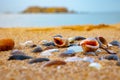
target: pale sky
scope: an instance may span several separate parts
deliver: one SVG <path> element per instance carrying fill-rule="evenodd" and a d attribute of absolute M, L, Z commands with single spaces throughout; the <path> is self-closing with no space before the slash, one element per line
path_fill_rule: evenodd
<path fill-rule="evenodd" d="M 5 12 L 20 12 L 27 8 L 27 7 L 31 6 L 35 6 L 50 7 L 65 7 L 69 9 L 70 10 L 74 10 L 78 12 L 82 11 L 95 12 L 120 12 L 120 0 L 1 0 L 0 3 L 0 13 Z"/>

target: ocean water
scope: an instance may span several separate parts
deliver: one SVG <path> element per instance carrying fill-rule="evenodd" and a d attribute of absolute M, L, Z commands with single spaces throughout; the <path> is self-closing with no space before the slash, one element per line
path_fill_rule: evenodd
<path fill-rule="evenodd" d="M 76 25 L 91 24 L 112 24 L 119 23 L 120 21 L 120 13 L 90 13 L 88 14 L 0 14 L 0 27 L 52 27 L 50 26 L 54 27 L 68 25 Z"/>

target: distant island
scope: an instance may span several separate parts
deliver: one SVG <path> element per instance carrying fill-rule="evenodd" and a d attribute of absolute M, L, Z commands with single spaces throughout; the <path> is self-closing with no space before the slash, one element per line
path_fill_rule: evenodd
<path fill-rule="evenodd" d="M 24 13 L 77 13 L 74 11 L 69 11 L 67 8 L 63 7 L 42 7 L 36 6 L 33 6 L 29 7 L 23 11 L 21 12 Z"/>

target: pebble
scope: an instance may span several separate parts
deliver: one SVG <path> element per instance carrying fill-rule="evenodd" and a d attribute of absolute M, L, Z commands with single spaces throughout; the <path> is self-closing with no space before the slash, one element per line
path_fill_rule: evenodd
<path fill-rule="evenodd" d="M 29 63 L 29 64 L 41 62 L 46 61 L 51 61 L 47 58 L 38 58 L 31 60 Z"/>
<path fill-rule="evenodd" d="M 93 63 L 95 59 L 90 57 L 85 57 L 84 56 L 83 61 Z"/>
<path fill-rule="evenodd" d="M 14 55 L 10 56 L 8 60 L 20 60 L 31 59 L 32 57 L 31 56 L 21 55 Z"/>
<path fill-rule="evenodd" d="M 11 54 L 12 55 L 25 55 L 25 53 L 23 51 L 16 49 L 12 51 Z"/>
<path fill-rule="evenodd" d="M 83 52 L 83 50 L 81 46 L 71 46 L 66 49 L 68 50 L 72 50 L 76 53 L 79 52 Z"/>
<path fill-rule="evenodd" d="M 81 36 L 77 36 L 73 38 L 75 39 L 73 40 L 78 40 L 76 41 L 80 40 L 83 40 L 87 38 Z"/>
<path fill-rule="evenodd" d="M 69 39 L 68 37 L 68 42 L 73 43 L 75 41 L 74 38 L 70 37 Z"/>
<path fill-rule="evenodd" d="M 55 52 L 59 52 L 59 49 L 48 49 L 50 50 L 46 50 L 40 53 L 41 56 L 51 56 L 52 54 L 51 53 Z"/>
<path fill-rule="evenodd" d="M 82 61 L 84 59 L 77 57 L 70 57 L 66 59 L 65 58 L 65 62 L 73 62 Z"/>
<path fill-rule="evenodd" d="M 67 63 L 65 61 L 57 60 L 52 60 L 54 61 L 49 61 L 42 65 L 42 67 L 47 67 L 54 66 L 65 65 Z"/>
<path fill-rule="evenodd" d="M 103 57 L 106 59 L 111 60 L 119 60 L 119 57 L 117 55 L 113 54 L 112 54 L 108 56 Z"/>
<path fill-rule="evenodd" d="M 62 57 L 70 57 L 75 56 L 75 52 L 72 50 L 66 50 L 66 51 L 60 54 L 59 56 Z"/>
<path fill-rule="evenodd" d="M 45 46 L 55 46 L 54 42 L 48 42 L 41 45 Z"/>
<path fill-rule="evenodd" d="M 113 41 L 109 43 L 112 44 L 114 46 L 119 46 L 120 48 L 120 42 L 116 41 Z"/>
<path fill-rule="evenodd" d="M 100 70 L 102 67 L 102 65 L 98 63 L 94 62 L 92 63 L 91 64 L 90 62 L 89 67 L 94 68 L 98 70 Z"/>
<path fill-rule="evenodd" d="M 63 36 L 59 34 L 52 37 L 61 37 L 62 39 Z"/>
<path fill-rule="evenodd" d="M 0 51 L 5 51 L 12 50 L 14 48 L 15 42 L 14 43 L 13 39 L 6 38 L 4 39 L 0 39 Z"/>
<path fill-rule="evenodd" d="M 35 53 L 42 52 L 43 51 L 41 47 L 39 46 L 37 46 L 37 48 L 36 46 L 32 52 Z"/>

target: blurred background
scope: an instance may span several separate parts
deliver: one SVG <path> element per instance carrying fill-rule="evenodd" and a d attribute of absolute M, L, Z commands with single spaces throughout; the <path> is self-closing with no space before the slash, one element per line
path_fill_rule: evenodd
<path fill-rule="evenodd" d="M 0 27 L 51 27 L 51 26 L 53 27 L 69 25 L 74 25 L 91 24 L 112 24 L 119 23 L 120 21 L 120 0 L 82 0 L 1 0 L 0 3 Z"/>

